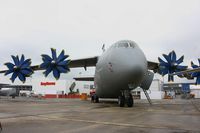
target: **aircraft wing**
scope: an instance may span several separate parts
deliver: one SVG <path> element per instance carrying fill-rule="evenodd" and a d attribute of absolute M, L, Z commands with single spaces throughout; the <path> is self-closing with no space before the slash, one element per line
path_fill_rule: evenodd
<path fill-rule="evenodd" d="M 153 70 L 154 72 L 158 72 L 159 67 L 159 63 L 154 62 L 150 61 L 147 61 L 148 67 L 149 70 Z"/>
<path fill-rule="evenodd" d="M 96 66 L 96 64 L 98 60 L 98 56 L 96 56 L 94 57 L 80 59 L 70 60 L 69 64 L 68 65 L 69 68 L 71 68 L 84 67 L 86 71 L 87 66 L 88 67 Z M 31 66 L 31 69 L 34 71 L 43 70 L 39 65 L 34 65 L 36 66 Z M 0 72 L 0 73 L 4 73 L 8 70 L 3 70 L 1 71 Z"/>
<path fill-rule="evenodd" d="M 75 77 L 74 79 L 77 81 L 94 81 L 94 77 Z"/>
<path fill-rule="evenodd" d="M 69 68 L 71 68 L 84 67 L 86 69 L 88 67 L 96 66 L 96 64 L 98 60 L 98 56 L 93 57 L 80 59 L 70 60 L 69 64 L 68 65 Z M 32 66 L 32 68 L 31 66 L 32 70 L 37 71 L 38 70 L 42 70 L 39 66 L 39 65 L 35 66 Z"/>
<path fill-rule="evenodd" d="M 200 67 L 192 69 L 186 69 L 188 70 L 177 72 L 170 75 L 190 75 L 192 73 L 196 72 L 200 72 Z"/>
<path fill-rule="evenodd" d="M 170 75 L 173 76 L 171 75 L 176 75 L 180 77 L 180 78 L 184 78 L 184 77 L 188 79 L 193 79 L 195 78 L 191 77 L 191 73 L 194 72 L 200 72 L 200 68 L 195 68 L 197 69 L 188 69 L 184 71 L 177 72 L 172 74 L 168 74 Z M 159 63 L 154 62 L 150 61 L 148 61 L 148 69 L 151 70 L 152 70 L 156 73 L 160 73 L 159 70 Z"/>
<path fill-rule="evenodd" d="M 81 59 L 71 60 L 68 66 L 70 67 L 68 68 L 72 68 L 83 67 L 86 69 L 88 67 L 96 66 L 96 64 L 98 60 L 98 56 L 96 56 L 94 57 Z"/>

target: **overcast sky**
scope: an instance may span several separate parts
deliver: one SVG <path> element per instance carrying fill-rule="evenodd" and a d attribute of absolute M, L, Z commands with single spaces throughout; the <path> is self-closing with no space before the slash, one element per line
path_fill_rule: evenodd
<path fill-rule="evenodd" d="M 65 48 L 66 53 L 70 55 L 70 59 L 89 57 L 99 55 L 102 53 L 101 46 L 105 43 L 107 48 L 113 43 L 122 39 L 127 39 L 135 41 L 144 51 L 148 60 L 155 61 L 157 62 L 157 58 L 163 54 L 161 53 L 168 53 L 173 50 L 175 50 L 178 56 L 185 55 L 185 60 L 184 64 L 189 65 L 190 61 L 194 59 L 195 63 L 200 56 L 200 0 L 151 0 L 91 0 L 39 0 L 0 0 L 0 69 L 6 68 L 2 65 L 6 62 L 11 61 L 10 55 L 25 54 L 26 57 L 31 58 L 34 65 L 41 63 L 41 57 L 40 55 L 45 53 L 50 54 L 50 48 L 53 47 L 60 51 Z M 71 73 L 70 76 L 76 75 L 83 70 L 79 69 Z M 9 78 L 9 77 L 4 78 L 0 75 L 0 82 Z M 84 74 L 92 74 L 93 70 L 88 72 L 81 72 Z M 40 75 L 38 72 L 35 77 Z"/>

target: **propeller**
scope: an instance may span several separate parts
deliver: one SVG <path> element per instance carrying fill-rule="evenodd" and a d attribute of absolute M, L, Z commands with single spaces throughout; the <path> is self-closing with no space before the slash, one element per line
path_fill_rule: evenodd
<path fill-rule="evenodd" d="M 193 78 L 196 77 L 196 84 L 200 84 L 200 72 L 193 72 L 191 75 Z M 194 64 L 192 61 L 191 63 L 192 68 L 199 68 L 200 66 L 200 59 L 198 59 L 199 65 L 199 66 Z"/>
<path fill-rule="evenodd" d="M 181 56 L 177 61 L 177 57 L 175 51 L 173 51 L 168 54 L 169 55 L 163 54 L 163 58 L 164 57 L 166 61 L 164 61 L 159 57 L 158 56 L 159 64 L 159 73 L 163 76 L 167 74 L 168 74 L 168 81 L 171 82 L 169 81 L 174 81 L 174 79 L 173 75 L 169 75 L 170 74 L 174 74 L 172 73 L 182 71 L 187 69 L 187 66 L 185 66 L 179 65 L 183 62 L 184 56 Z"/>
<path fill-rule="evenodd" d="M 14 62 L 14 63 L 9 62 L 4 64 L 6 65 L 8 69 L 5 73 L 5 75 L 8 75 L 12 73 L 12 75 L 10 79 L 13 83 L 18 76 L 19 80 L 23 82 L 23 84 L 26 80 L 26 77 L 30 77 L 33 72 L 33 71 L 30 66 L 31 64 L 31 59 L 25 59 L 24 55 L 22 53 L 21 59 L 20 57 L 20 60 L 18 56 L 13 56 L 13 55 L 11 56 Z"/>
<path fill-rule="evenodd" d="M 51 72 L 53 72 L 53 76 L 58 80 L 60 78 L 60 74 L 62 73 L 66 73 L 70 71 L 68 67 L 68 65 L 70 61 L 71 60 L 66 60 L 69 56 L 64 54 L 66 53 L 64 51 L 63 49 L 62 51 L 58 57 L 57 56 L 56 49 L 51 48 L 52 56 L 51 58 L 50 56 L 45 54 L 41 55 L 42 57 L 43 62 L 40 66 L 40 68 L 45 69 L 44 74 L 46 78 Z"/>

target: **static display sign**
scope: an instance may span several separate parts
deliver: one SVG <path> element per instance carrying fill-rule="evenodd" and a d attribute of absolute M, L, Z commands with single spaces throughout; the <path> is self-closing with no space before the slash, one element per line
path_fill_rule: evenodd
<path fill-rule="evenodd" d="M 54 82 L 41 82 L 40 85 L 43 86 L 55 86 L 57 84 Z"/>

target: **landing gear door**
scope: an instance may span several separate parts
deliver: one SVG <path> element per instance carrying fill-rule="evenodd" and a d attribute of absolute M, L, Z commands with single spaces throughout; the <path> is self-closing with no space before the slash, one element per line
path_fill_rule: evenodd
<path fill-rule="evenodd" d="M 148 70 L 144 78 L 144 79 L 141 84 L 140 87 L 143 89 L 148 90 L 149 89 L 154 77 L 154 73 L 149 71 Z"/>

